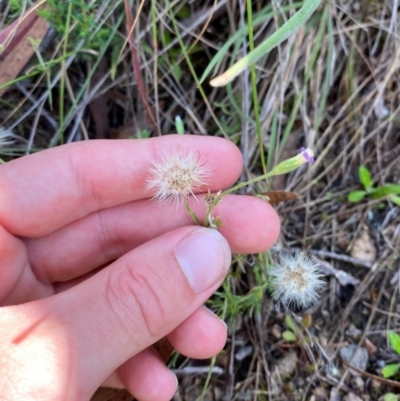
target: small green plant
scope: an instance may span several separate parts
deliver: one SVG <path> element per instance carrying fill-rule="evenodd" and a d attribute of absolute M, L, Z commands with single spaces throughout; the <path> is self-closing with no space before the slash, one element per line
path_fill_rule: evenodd
<path fill-rule="evenodd" d="M 392 363 L 394 364 L 389 364 L 384 367 L 381 372 L 383 377 L 385 378 L 389 378 L 395 376 L 400 370 L 400 363 Z M 397 354 L 400 356 L 400 335 L 392 331 L 388 331 L 388 339 L 391 345 Z"/>
<path fill-rule="evenodd" d="M 305 333 L 303 328 L 307 329 L 311 326 L 312 322 L 311 315 L 307 314 L 302 317 L 302 325 L 298 326 L 294 320 L 288 315 L 285 316 L 285 323 L 289 329 L 284 331 L 282 334 L 283 339 L 288 342 L 294 342 L 300 344 L 304 342 L 304 338 L 306 342 L 309 341 Z M 298 334 L 301 333 L 301 336 Z"/>
<path fill-rule="evenodd" d="M 400 193 L 400 185 L 394 184 L 386 184 L 379 186 L 375 187 L 371 175 L 370 171 L 364 166 L 359 166 L 359 179 L 365 190 L 361 190 L 351 191 L 348 195 L 348 201 L 353 203 L 357 203 L 361 201 L 364 197 L 368 196 L 373 199 L 379 199 L 387 197 L 391 201 L 400 207 L 400 196 L 398 196 Z"/>
<path fill-rule="evenodd" d="M 383 401 L 399 401 L 399 396 L 393 393 L 386 393 L 383 397 Z"/>

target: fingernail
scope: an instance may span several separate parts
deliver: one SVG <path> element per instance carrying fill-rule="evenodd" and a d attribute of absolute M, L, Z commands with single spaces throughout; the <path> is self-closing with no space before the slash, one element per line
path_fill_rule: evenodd
<path fill-rule="evenodd" d="M 228 331 L 228 327 L 226 323 L 223 319 L 219 318 L 216 314 L 205 306 L 203 304 L 202 308 L 206 311 L 214 318 L 220 322 L 224 327 L 225 325 L 225 330 Z"/>
<path fill-rule="evenodd" d="M 213 229 L 203 228 L 199 228 L 198 230 L 181 240 L 178 244 L 176 250 L 176 257 L 178 262 L 190 285 L 196 293 L 203 292 L 222 279 L 226 274 L 229 268 L 231 259 L 231 252 L 228 244 L 224 237 L 217 231 Z"/>
<path fill-rule="evenodd" d="M 176 386 L 175 389 L 175 393 L 178 389 L 178 386 L 179 384 L 177 376 L 172 372 L 170 371 L 171 374 L 174 378 Z"/>

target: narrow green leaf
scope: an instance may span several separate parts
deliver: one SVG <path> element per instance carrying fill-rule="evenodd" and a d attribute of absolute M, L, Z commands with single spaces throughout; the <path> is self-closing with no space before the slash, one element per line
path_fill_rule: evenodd
<path fill-rule="evenodd" d="M 353 191 L 348 194 L 348 201 L 354 203 L 360 202 L 367 194 L 367 193 L 368 192 L 359 190 L 360 191 Z"/>
<path fill-rule="evenodd" d="M 367 189 L 372 187 L 372 182 L 371 175 L 368 169 L 364 166 L 360 166 L 359 169 L 359 179 L 363 186 Z"/>
<path fill-rule="evenodd" d="M 394 195 L 393 194 L 389 196 L 390 201 L 397 205 L 398 206 L 400 206 L 400 196 Z"/>
<path fill-rule="evenodd" d="M 296 341 L 296 335 L 291 331 L 287 330 L 282 333 L 282 337 L 285 341 L 294 342 Z"/>
<path fill-rule="evenodd" d="M 175 122 L 176 132 L 181 135 L 184 134 L 184 125 L 182 120 L 180 116 L 178 114 L 175 118 Z"/>
<path fill-rule="evenodd" d="M 300 10 L 267 39 L 241 59 L 230 68 L 222 74 L 210 81 L 211 86 L 224 86 L 236 77 L 245 69 L 252 64 L 256 63 L 258 59 L 266 54 L 285 40 L 305 23 L 323 0 L 305 0 Z"/>
<path fill-rule="evenodd" d="M 383 377 L 385 378 L 389 378 L 393 376 L 398 372 L 400 368 L 400 364 L 399 363 L 397 364 L 390 364 L 384 367 L 381 372 Z"/>
<path fill-rule="evenodd" d="M 288 315 L 286 315 L 285 318 L 285 322 L 289 329 L 291 329 L 294 333 L 296 330 L 296 325 L 292 318 Z"/>
<path fill-rule="evenodd" d="M 244 25 L 228 39 L 212 59 L 204 71 L 202 76 L 200 79 L 200 83 L 203 83 L 206 78 L 217 64 L 221 63 L 223 58 L 226 54 L 230 46 L 236 43 L 241 44 L 248 31 L 248 26 Z M 296 2 L 290 5 L 285 6 L 273 11 L 267 12 L 267 11 L 271 10 L 271 5 L 269 4 L 263 9 L 259 12 L 257 17 L 253 21 L 253 27 L 254 27 L 283 12 L 292 11 L 290 10 L 298 8 L 302 5 L 300 2 Z"/>
<path fill-rule="evenodd" d="M 400 185 L 394 184 L 388 184 L 384 186 L 388 188 L 388 189 L 391 194 L 398 194 L 399 196 L 400 192 Z"/>
<path fill-rule="evenodd" d="M 390 194 L 389 189 L 384 186 L 373 189 L 370 193 L 370 196 L 375 199 L 379 199 L 384 197 Z"/>
<path fill-rule="evenodd" d="M 388 334 L 388 339 L 391 345 L 398 355 L 400 355 L 400 335 L 392 331 L 389 331 Z"/>

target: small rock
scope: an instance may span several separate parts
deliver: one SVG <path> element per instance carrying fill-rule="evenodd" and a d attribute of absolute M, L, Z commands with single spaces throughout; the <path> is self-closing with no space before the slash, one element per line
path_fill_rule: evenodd
<path fill-rule="evenodd" d="M 380 389 L 382 385 L 381 382 L 375 379 L 372 379 L 371 384 L 372 388 L 376 390 Z"/>
<path fill-rule="evenodd" d="M 282 335 L 281 329 L 279 325 L 275 324 L 272 328 L 271 331 L 272 335 L 277 339 L 281 339 Z"/>
<path fill-rule="evenodd" d="M 329 400 L 332 401 L 341 401 L 341 399 L 339 391 L 334 387 L 332 387 L 330 391 L 330 396 Z"/>
<path fill-rule="evenodd" d="M 281 376 L 287 376 L 291 375 L 294 371 L 296 367 L 297 360 L 297 356 L 295 352 L 291 352 L 280 360 L 279 361 L 276 366 Z"/>
<path fill-rule="evenodd" d="M 352 338 L 356 338 L 361 336 L 362 335 L 362 331 L 359 329 L 352 323 L 346 331 L 346 335 L 347 335 Z"/>
<path fill-rule="evenodd" d="M 321 386 L 318 386 L 320 387 L 316 387 L 313 391 L 313 394 L 318 398 L 328 399 L 328 390 Z"/>
<path fill-rule="evenodd" d="M 364 228 L 361 232 L 359 237 L 355 239 L 352 245 L 351 251 L 350 253 L 352 257 L 363 260 L 371 262 L 375 261 L 376 255 L 376 248 L 366 228 Z"/>
<path fill-rule="evenodd" d="M 351 381 L 352 388 L 353 388 L 358 390 L 363 388 L 364 387 L 364 383 L 363 379 L 359 376 L 354 376 Z"/>
<path fill-rule="evenodd" d="M 235 358 L 237 361 L 241 361 L 245 359 L 247 357 L 252 354 L 253 350 L 253 346 L 251 345 L 247 345 L 249 346 L 241 347 L 235 354 Z"/>
<path fill-rule="evenodd" d="M 356 395 L 352 393 L 350 393 L 346 395 L 343 399 L 343 401 L 364 401 L 361 398 Z"/>
<path fill-rule="evenodd" d="M 361 347 L 357 348 L 357 344 L 351 344 L 340 349 L 339 353 L 341 358 L 356 368 L 365 371 L 367 366 L 368 360 L 368 352 L 365 348 Z M 349 370 L 353 376 L 358 375 L 358 373 L 352 370 Z"/>

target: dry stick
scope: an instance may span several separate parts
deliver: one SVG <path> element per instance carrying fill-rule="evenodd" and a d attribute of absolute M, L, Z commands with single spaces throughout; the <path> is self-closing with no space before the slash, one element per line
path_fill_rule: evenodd
<path fill-rule="evenodd" d="M 142 100 L 147 112 L 149 118 L 154 130 L 159 137 L 161 134 L 158 129 L 157 123 L 150 106 L 148 100 L 141 70 L 137 50 L 134 42 L 133 31 L 131 29 L 133 25 L 133 20 L 131 10 L 129 6 L 128 0 L 124 0 L 125 9 L 126 17 L 126 27 L 131 55 L 133 69 L 137 82 L 137 86 Z"/>
<path fill-rule="evenodd" d="M 343 261 L 347 263 L 353 264 L 357 266 L 360 266 L 368 268 L 372 268 L 373 264 L 373 263 L 368 261 L 352 257 L 345 255 L 323 250 L 316 250 L 310 249 L 309 252 L 316 255 L 321 257 L 325 257 L 337 260 Z M 300 248 L 291 248 L 293 249 L 300 250 Z"/>
<path fill-rule="evenodd" d="M 264 338 L 263 333 L 263 328 L 261 324 L 261 318 L 259 313 L 256 313 L 255 316 L 256 335 L 258 335 L 259 351 L 257 354 L 257 360 L 261 355 L 261 362 L 263 370 L 267 379 L 271 377 L 270 369 L 269 368 L 267 358 L 266 360 L 267 351 L 265 348 L 263 338 Z M 268 400 L 271 401 L 271 391 L 268 391 Z M 271 383 L 268 379 L 267 385 L 269 390 L 271 388 Z M 259 359 L 256 367 L 259 369 Z M 256 386 L 255 389 L 259 389 Z"/>
<path fill-rule="evenodd" d="M 226 374 L 225 399 L 227 400 L 231 400 L 233 395 L 234 385 L 234 365 L 235 343 L 235 330 L 232 330 L 231 339 L 231 346 L 229 358 L 229 365 Z"/>
<path fill-rule="evenodd" d="M 366 327 L 362 336 L 351 358 L 350 363 L 352 362 L 362 342 L 364 342 L 367 333 L 372 323 L 373 318 L 375 317 L 377 305 L 378 305 L 382 296 L 383 291 L 385 287 L 386 282 L 389 276 L 390 271 L 388 269 L 385 274 L 385 276 L 383 280 L 383 284 L 381 287 L 375 302 L 374 301 L 373 307 L 368 320 Z M 345 381 L 350 369 L 348 365 L 347 368 L 343 374 L 337 386 L 339 388 Z M 342 322 L 344 321 L 342 318 Z M 332 339 L 334 338 L 333 336 Z"/>
<path fill-rule="evenodd" d="M 373 379 L 382 383 L 386 385 L 395 387 L 400 388 L 400 382 L 383 378 L 383 377 L 378 376 L 365 371 L 359 369 L 355 367 L 349 363 L 342 359 L 342 363 L 348 368 L 355 371 L 361 375 Z"/>

